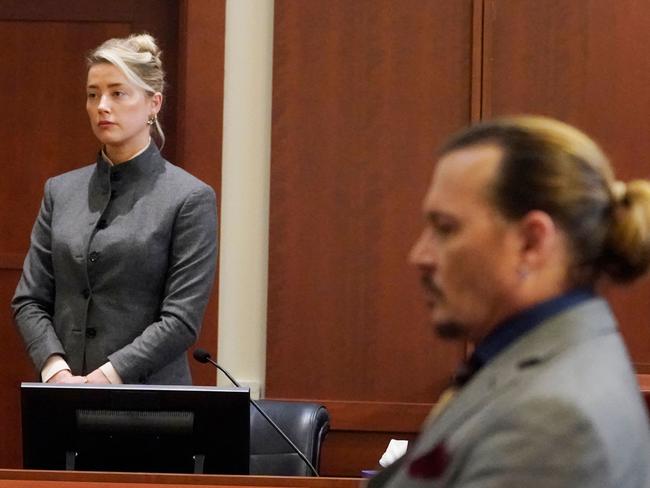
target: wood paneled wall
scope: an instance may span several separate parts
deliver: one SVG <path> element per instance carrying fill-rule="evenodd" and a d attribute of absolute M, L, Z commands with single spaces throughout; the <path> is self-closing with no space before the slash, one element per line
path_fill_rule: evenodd
<path fill-rule="evenodd" d="M 407 267 L 407 253 L 421 230 L 420 201 L 429 182 L 435 149 L 443 137 L 471 120 L 473 9 L 471 0 L 449 2 L 445 0 L 375 0 L 312 2 L 277 0 L 275 14 L 267 368 L 266 388 L 269 397 L 319 399 L 332 410 L 334 431 L 326 442 L 322 471 L 327 474 L 359 475 L 361 468 L 373 468 L 390 436 L 414 433 L 463 354 L 463 345 L 441 343 L 433 337 L 427 325 L 416 271 Z M 409 416 L 407 429 L 395 429 L 395 416 Z"/>
<path fill-rule="evenodd" d="M 642 0 L 584 0 L 573 2 L 558 0 L 523 0 L 511 1 L 487 0 L 485 7 L 483 110 L 484 117 L 525 112 L 546 114 L 576 125 L 594 137 L 601 144 L 612 160 L 617 176 L 622 179 L 650 178 L 650 140 L 645 132 L 650 114 L 650 59 L 645 48 L 650 42 L 650 3 Z M 646 278 L 630 287 L 606 290 L 639 373 L 650 373 L 650 280 Z"/>
<path fill-rule="evenodd" d="M 472 120 L 510 113 L 542 113 L 579 125 L 603 144 L 623 178 L 650 176 L 650 144 L 643 131 L 650 112 L 650 59 L 642 52 L 649 40 L 650 3 L 640 0 L 592 0 L 356 1 L 304 2 L 297 0 L 277 0 L 275 26 L 267 382 L 268 396 L 321 400 L 330 407 L 334 428 L 324 447 L 323 472 L 330 475 L 356 475 L 376 462 L 389 437 L 412 437 L 463 351 L 434 339 L 426 328 L 416 274 L 406 265 L 406 253 L 420 230 L 419 204 L 435 162 L 434 150 L 444 137 Z M 628 289 L 609 292 L 639 372 L 650 372 L 649 280 Z"/>
<path fill-rule="evenodd" d="M 0 354 L 0 407 L 3 413 L 0 423 L 3 441 L 0 445 L 0 467 L 21 467 L 19 383 L 37 378 L 13 324 L 9 306 L 29 243 L 30 232 L 38 210 L 45 180 L 49 177 L 92 162 L 98 149 L 85 112 L 85 53 L 106 39 L 146 31 L 154 35 L 162 46 L 168 85 L 161 119 L 168 139 L 162 154 L 220 190 L 220 179 L 224 20 L 224 2 L 205 0 L 180 1 L 159 0 L 3 0 L 0 4 L 0 91 L 2 98 L 3 116 L 0 120 L 0 160 L 3 166 L 3 176 L 0 180 L 0 279 Z M 216 289 L 209 306 L 200 342 L 216 350 Z M 215 384 L 216 376 L 212 369 L 192 364 L 196 384 Z M 175 123 L 181 118 L 197 123 Z M 211 56 L 211 64 L 204 61 L 206 56 Z"/>
<path fill-rule="evenodd" d="M 463 353 L 465 346 L 441 343 L 428 330 L 416 272 L 408 267 L 405 258 L 422 225 L 419 207 L 433 168 L 435 148 L 448 134 L 474 120 L 512 112 L 535 112 L 554 116 L 584 128 L 604 145 L 623 178 L 650 176 L 645 121 L 650 113 L 650 60 L 642 51 L 649 40 L 650 3 L 643 0 L 354 0 L 275 0 L 275 13 L 267 375 L 267 397 L 321 400 L 331 409 L 333 427 L 323 452 L 322 471 L 325 475 L 358 475 L 361 468 L 373 468 L 390 437 L 411 438 Z M 0 93 L 6 94 L 0 126 L 0 160 L 5 168 L 0 184 L 0 296 L 2 396 L 0 467 L 20 466 L 18 383 L 34 374 L 11 322 L 8 304 L 17 281 L 45 178 L 91 161 L 97 148 L 83 110 L 84 52 L 108 37 L 147 29 L 162 40 L 169 78 L 164 121 L 168 136 L 166 156 L 219 189 L 220 178 L 225 0 L 3 0 L 0 4 Z M 609 292 L 639 371 L 650 372 L 649 283 L 647 279 L 628 290 Z M 216 303 L 211 300 L 201 343 L 216 350 Z M 214 372 L 206 368 L 193 368 L 197 384 L 214 384 Z"/>

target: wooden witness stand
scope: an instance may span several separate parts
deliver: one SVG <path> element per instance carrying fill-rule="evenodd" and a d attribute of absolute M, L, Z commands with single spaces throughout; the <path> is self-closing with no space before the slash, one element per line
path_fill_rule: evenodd
<path fill-rule="evenodd" d="M 118 488 L 122 487 L 137 488 L 175 488 L 208 487 L 227 488 L 234 487 L 245 488 L 262 487 L 285 488 L 359 488 L 362 480 L 355 478 L 295 477 L 210 475 L 176 474 L 87 472 L 69 471 L 8 470 L 0 469 L 0 488 L 39 488 L 43 487 L 70 488 Z"/>
<path fill-rule="evenodd" d="M 97 472 L 0 469 L 0 488 L 39 488 L 43 487 L 70 488 L 118 488 L 122 487 L 137 488 L 183 488 L 202 487 L 229 488 L 233 487 L 244 488 L 264 487 L 281 488 L 361 488 L 363 480 L 359 478 L 251 476 L 177 474 L 143 473 L 121 473 Z M 639 374 L 637 378 L 641 392 L 650 410 L 650 374 Z"/>

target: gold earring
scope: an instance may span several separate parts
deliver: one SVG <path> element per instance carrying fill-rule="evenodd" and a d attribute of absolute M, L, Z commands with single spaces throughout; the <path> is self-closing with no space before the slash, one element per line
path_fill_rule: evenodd
<path fill-rule="evenodd" d="M 157 116 L 154 114 L 147 120 L 146 124 L 149 126 L 152 126 L 157 120 Z"/>

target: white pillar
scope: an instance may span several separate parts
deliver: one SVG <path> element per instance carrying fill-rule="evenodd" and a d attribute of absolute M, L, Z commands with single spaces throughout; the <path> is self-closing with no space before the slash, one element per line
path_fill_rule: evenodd
<path fill-rule="evenodd" d="M 265 380 L 268 246 L 269 182 L 270 151 L 273 26 L 273 0 L 227 0 L 226 12 L 225 59 L 220 249 L 218 362 L 240 381 L 250 387 L 253 396 L 258 397 Z M 227 379 L 219 374 L 218 385 L 229 385 Z"/>

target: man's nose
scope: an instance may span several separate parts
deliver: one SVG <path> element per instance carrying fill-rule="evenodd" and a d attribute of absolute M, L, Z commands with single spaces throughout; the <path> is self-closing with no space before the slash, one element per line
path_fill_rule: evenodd
<path fill-rule="evenodd" d="M 408 258 L 409 263 L 417 267 L 422 268 L 424 267 L 429 268 L 435 266 L 435 246 L 432 232 L 429 228 L 425 228 L 414 244 L 409 253 Z"/>

